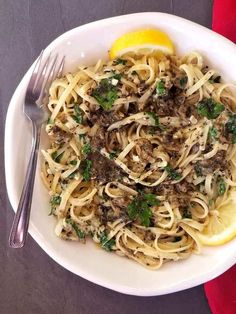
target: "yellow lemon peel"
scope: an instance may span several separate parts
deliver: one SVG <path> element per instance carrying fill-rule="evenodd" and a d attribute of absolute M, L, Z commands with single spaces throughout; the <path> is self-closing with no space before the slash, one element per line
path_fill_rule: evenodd
<path fill-rule="evenodd" d="M 127 53 L 132 52 L 137 52 L 141 50 L 146 50 L 154 52 L 161 52 L 165 54 L 174 54 L 174 45 L 173 43 L 167 34 L 159 30 L 155 29 L 143 29 L 135 31 L 126 33 L 115 40 L 111 47 L 109 53 L 110 59 L 118 58 Z"/>

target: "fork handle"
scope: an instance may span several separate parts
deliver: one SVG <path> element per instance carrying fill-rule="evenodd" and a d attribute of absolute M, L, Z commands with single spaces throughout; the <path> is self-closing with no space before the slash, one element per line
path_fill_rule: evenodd
<path fill-rule="evenodd" d="M 19 203 L 14 219 L 11 230 L 9 240 L 9 246 L 13 248 L 19 248 L 23 247 L 25 243 L 28 229 L 33 191 L 34 185 L 36 168 L 37 164 L 37 160 L 40 137 L 41 126 L 38 125 L 32 122 L 32 129 L 33 133 L 31 151 L 30 157 L 24 184 Z"/>

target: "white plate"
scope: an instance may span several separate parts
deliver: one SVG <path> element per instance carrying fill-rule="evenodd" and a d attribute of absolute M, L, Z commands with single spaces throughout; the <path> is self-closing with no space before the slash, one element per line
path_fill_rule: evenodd
<path fill-rule="evenodd" d="M 188 260 L 165 264 L 159 271 L 149 271 L 133 261 L 112 254 L 98 248 L 90 240 L 86 245 L 68 242 L 59 239 L 54 234 L 55 218 L 48 216 L 49 208 L 49 197 L 40 179 L 40 165 L 38 164 L 32 207 L 32 211 L 29 230 L 31 235 L 48 255 L 65 268 L 82 277 L 100 285 L 123 293 L 144 296 L 159 295 L 178 291 L 198 285 L 215 277 L 222 273 L 236 262 L 236 239 L 223 246 L 212 248 L 204 248 L 202 254 L 198 256 L 194 255 Z M 149 27 L 158 28 L 168 33 L 173 40 L 177 48 L 177 53 L 182 54 L 188 51 L 197 50 L 208 60 L 210 65 L 215 66 L 227 81 L 236 81 L 236 46 L 221 36 L 199 25 L 178 17 L 161 13 L 138 13 L 98 21 L 74 29 L 62 35 L 55 40 L 46 48 L 46 52 L 58 52 L 66 55 L 66 61 L 65 72 L 75 70 L 77 64 L 90 64 L 101 58 L 108 58 L 107 52 L 113 41 L 123 33 L 140 28 Z M 5 142 L 5 162 L 7 189 L 12 207 L 16 211 L 27 165 L 31 140 L 31 130 L 27 120 L 22 112 L 22 105 L 26 88 L 32 69 L 31 67 L 18 86 L 10 102 L 6 121 Z M 45 147 L 47 142 L 44 134 L 42 137 L 41 146 Z"/>

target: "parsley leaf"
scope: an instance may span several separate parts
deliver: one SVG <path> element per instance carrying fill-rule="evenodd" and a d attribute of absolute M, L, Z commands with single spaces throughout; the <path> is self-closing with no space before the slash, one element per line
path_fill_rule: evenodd
<path fill-rule="evenodd" d="M 75 170 L 75 171 L 71 173 L 68 177 L 69 179 L 73 179 L 76 175 L 77 174 L 77 170 Z"/>
<path fill-rule="evenodd" d="M 236 114 L 231 114 L 229 119 L 227 123 L 225 125 L 225 130 L 226 134 L 232 134 L 232 144 L 236 144 Z"/>
<path fill-rule="evenodd" d="M 152 194 L 148 193 L 150 194 L 145 194 L 143 195 L 143 199 L 147 202 L 149 206 L 159 205 L 160 202 L 159 201 L 156 197 L 156 195 Z"/>
<path fill-rule="evenodd" d="M 71 219 L 66 219 L 66 223 L 71 225 L 79 239 L 85 239 L 85 233 L 79 229 L 79 228 L 75 222 Z"/>
<path fill-rule="evenodd" d="M 152 216 L 152 214 L 151 207 L 155 205 L 159 205 L 159 200 L 157 200 L 155 195 L 153 194 L 142 194 L 142 193 L 135 197 L 132 201 L 129 205 L 128 204 L 127 211 L 130 219 L 134 220 L 139 219 L 141 224 L 147 227 L 150 226 L 150 220 Z"/>
<path fill-rule="evenodd" d="M 51 155 L 52 158 L 55 162 L 56 157 L 57 159 L 58 154 L 57 150 L 56 152 L 55 150 Z"/>
<path fill-rule="evenodd" d="M 220 178 L 218 182 L 218 195 L 220 195 L 220 196 L 224 194 L 226 190 L 226 186 L 225 182 L 223 178 Z"/>
<path fill-rule="evenodd" d="M 202 173 L 202 169 L 199 163 L 197 163 L 194 167 L 194 169 L 196 173 L 196 174 L 198 177 L 204 175 Z"/>
<path fill-rule="evenodd" d="M 87 160 L 84 161 L 85 165 L 82 175 L 83 175 L 83 179 L 86 181 L 89 181 L 90 177 L 90 174 L 92 166 L 92 161 L 87 159 Z"/>
<path fill-rule="evenodd" d="M 164 168 L 166 172 L 167 172 L 169 177 L 173 180 L 180 180 L 182 177 L 180 173 L 179 173 L 175 170 L 168 164 L 165 168 Z"/>
<path fill-rule="evenodd" d="M 82 124 L 83 122 L 83 112 L 78 105 L 75 105 L 74 108 L 74 115 L 72 115 L 72 117 L 78 124 Z"/>
<path fill-rule="evenodd" d="M 77 160 L 73 160 L 71 161 L 70 162 L 71 165 L 76 165 L 77 164 Z"/>
<path fill-rule="evenodd" d="M 59 196 L 52 196 L 50 200 L 51 210 L 49 214 L 50 215 L 54 214 L 55 210 L 57 205 L 60 205 L 61 199 L 61 197 Z"/>
<path fill-rule="evenodd" d="M 179 80 L 179 83 L 181 87 L 185 87 L 185 85 L 186 85 L 188 80 L 187 76 L 183 76 L 185 77 L 181 77 Z"/>
<path fill-rule="evenodd" d="M 55 122 L 49 117 L 47 121 L 47 124 L 53 124 Z"/>
<path fill-rule="evenodd" d="M 167 96 L 168 92 L 167 94 L 167 91 L 165 87 L 165 84 L 163 80 L 160 80 L 157 84 L 156 88 L 156 92 L 158 96 Z"/>
<path fill-rule="evenodd" d="M 209 129 L 208 137 L 212 139 L 217 139 L 218 138 L 218 134 L 217 130 L 214 125 Z"/>
<path fill-rule="evenodd" d="M 83 145 L 82 149 L 82 153 L 86 155 L 90 153 L 92 150 L 91 145 L 88 143 L 87 143 Z"/>
<path fill-rule="evenodd" d="M 125 65 L 127 62 L 128 61 L 123 59 L 119 58 L 113 61 L 113 65 L 119 65 L 120 64 Z"/>
<path fill-rule="evenodd" d="M 59 163 L 64 153 L 63 151 L 61 154 L 57 154 L 59 153 L 56 151 L 52 153 L 51 156 L 54 161 L 58 163 Z"/>
<path fill-rule="evenodd" d="M 111 109 L 113 104 L 118 97 L 117 92 L 117 88 L 113 85 L 111 83 L 110 79 L 102 79 L 100 83 L 93 91 L 91 95 L 95 98 L 101 107 L 106 111 Z"/>
<path fill-rule="evenodd" d="M 108 241 L 108 237 L 106 231 L 105 231 L 103 232 L 102 232 L 99 238 L 100 238 L 101 247 L 107 251 L 111 251 L 113 246 L 115 245 L 115 240 L 113 238 L 109 240 Z"/>
<path fill-rule="evenodd" d="M 54 206 L 59 205 L 61 201 L 61 197 L 59 196 L 53 196 L 52 198 L 51 196 L 50 204 Z"/>
<path fill-rule="evenodd" d="M 84 139 L 86 135 L 85 133 L 83 134 L 79 134 L 79 138 L 82 139 Z"/>
<path fill-rule="evenodd" d="M 112 151 L 109 155 L 109 159 L 113 160 L 114 159 L 117 157 L 117 153 L 113 151 L 113 153 Z"/>
<path fill-rule="evenodd" d="M 220 103 L 216 102 L 211 98 L 205 98 L 200 102 L 199 102 L 197 106 L 197 110 L 198 114 L 209 119 L 216 119 L 225 109 L 224 105 Z"/>
<path fill-rule="evenodd" d="M 121 80 L 122 75 L 119 73 L 117 73 L 113 72 L 113 74 L 110 78 L 110 80 L 115 79 L 119 81 Z"/>
<path fill-rule="evenodd" d="M 155 125 L 156 126 L 160 127 L 159 117 L 153 112 L 144 112 L 151 117 L 154 121 Z"/>
<path fill-rule="evenodd" d="M 220 83 L 221 79 L 221 75 L 220 77 L 219 75 L 215 77 L 211 77 L 208 81 L 210 82 L 209 83 L 213 84 L 214 83 Z"/>

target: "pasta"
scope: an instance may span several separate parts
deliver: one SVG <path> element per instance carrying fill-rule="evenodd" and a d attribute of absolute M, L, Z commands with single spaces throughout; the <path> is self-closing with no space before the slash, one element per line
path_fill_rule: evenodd
<path fill-rule="evenodd" d="M 100 60 L 92 67 L 80 66 L 77 72 L 68 74 L 55 80 L 50 87 L 48 106 L 50 116 L 46 128 L 50 142 L 50 148 L 43 150 L 42 179 L 50 195 L 51 212 L 57 219 L 55 233 L 63 239 L 85 242 L 86 238 L 91 238 L 103 248 L 134 260 L 150 269 L 158 269 L 163 263 L 187 258 L 193 253 L 200 253 L 201 248 L 197 235 L 197 230 L 201 232 L 208 223 L 210 214 L 227 200 L 229 193 L 236 185 L 236 117 L 234 113 L 236 101 L 229 84 L 222 83 L 217 71 L 206 66 L 202 56 L 195 51 L 183 57 L 148 54 L 127 54 L 116 60 L 105 62 Z"/>

